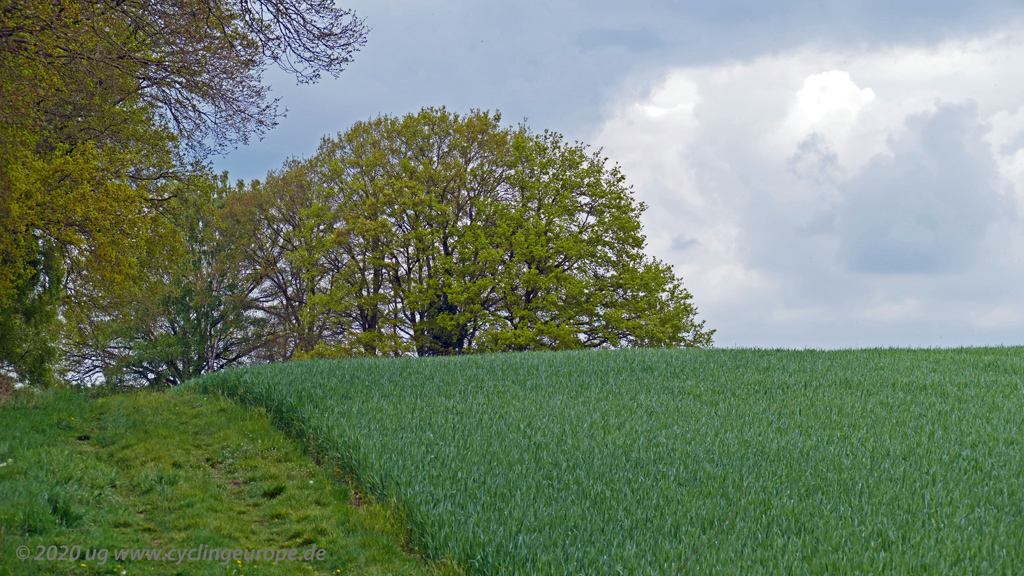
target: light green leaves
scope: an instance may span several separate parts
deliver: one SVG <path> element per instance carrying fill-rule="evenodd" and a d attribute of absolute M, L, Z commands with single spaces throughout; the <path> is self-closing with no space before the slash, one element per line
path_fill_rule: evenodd
<path fill-rule="evenodd" d="M 289 162 L 262 187 L 269 198 L 290 198 L 283 187 L 289 180 L 302 179 L 304 197 L 285 212 L 301 214 L 302 224 L 289 228 L 296 241 L 278 260 L 303 271 L 303 288 L 302 315 L 310 325 L 333 317 L 338 330 L 300 349 L 300 356 L 383 355 L 445 355 L 459 352 L 633 346 L 710 346 L 712 333 L 696 322 L 691 297 L 669 267 L 646 256 L 639 218 L 644 206 L 635 201 L 619 170 L 581 144 L 567 144 L 559 134 L 500 127 L 500 115 L 477 111 L 465 115 L 429 108 L 400 118 L 385 116 L 358 124 L 335 138 L 325 138 L 313 159 Z"/>

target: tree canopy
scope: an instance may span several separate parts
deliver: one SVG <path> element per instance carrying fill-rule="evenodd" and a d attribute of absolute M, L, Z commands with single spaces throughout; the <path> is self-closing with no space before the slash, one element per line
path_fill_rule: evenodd
<path fill-rule="evenodd" d="M 293 160 L 234 201 L 246 204 L 247 247 L 246 269 L 262 310 L 274 320 L 285 343 L 281 357 L 304 356 L 446 354 L 465 352 L 636 346 L 711 346 L 713 332 L 696 321 L 690 294 L 668 265 L 645 255 L 639 217 L 645 206 L 635 200 L 619 169 L 580 143 L 568 144 L 559 134 L 500 126 L 500 115 L 477 111 L 462 116 L 429 107 L 416 114 L 360 122 L 334 138 L 324 138 L 316 155 L 304 161 Z"/>
<path fill-rule="evenodd" d="M 34 309 L 40 306 L 95 307 L 97 299 L 127 299 L 144 279 L 141 265 L 167 253 L 161 247 L 174 227 L 164 219 L 174 188 L 163 185 L 202 170 L 201 162 L 212 151 L 247 142 L 273 128 L 280 112 L 261 79 L 268 63 L 274 62 L 303 82 L 315 81 L 323 71 L 337 76 L 365 41 L 367 29 L 351 10 L 337 9 L 331 0 L 10 0 L 0 7 L 0 316 L 10 322 L 31 317 L 59 324 L 61 315 Z M 4 340 L 21 344 L 0 347 L 0 363 L 19 371 L 26 358 L 47 358 L 44 348 L 26 350 L 41 339 L 3 335 Z M 31 295 L 49 293 L 43 300 Z"/>

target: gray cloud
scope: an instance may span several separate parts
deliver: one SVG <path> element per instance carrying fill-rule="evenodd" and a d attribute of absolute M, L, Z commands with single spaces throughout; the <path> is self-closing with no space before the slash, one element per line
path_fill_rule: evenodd
<path fill-rule="evenodd" d="M 945 35 L 973 31 L 1014 14 L 1019 14 L 1019 4 L 1009 0 L 907 0 L 896 2 L 885 0 L 850 1 L 846 0 L 793 0 L 777 2 L 765 2 L 761 0 L 721 0 L 710 2 L 687 0 L 665 0 L 664 5 L 670 10 L 715 26 L 730 28 L 746 25 L 760 25 L 770 35 L 789 36 L 780 32 L 797 32 L 806 39 L 815 35 L 819 40 L 837 39 L 843 41 L 859 38 L 863 40 L 891 39 L 895 35 L 904 41 L 928 39 L 935 40 Z"/>
<path fill-rule="evenodd" d="M 729 24 L 778 18 L 796 13 L 805 10 L 811 2 L 796 1 L 782 2 L 765 2 L 761 0 L 721 0 L 714 2 L 695 2 L 691 0 L 666 0 L 665 5 L 671 9 L 711 23 Z"/>
<path fill-rule="evenodd" d="M 501 109 L 510 123 L 528 117 L 532 126 L 560 131 L 573 139 L 587 139 L 603 119 L 604 107 L 624 94 L 642 90 L 670 66 L 689 66 L 734 59 L 745 60 L 811 43 L 832 47 L 877 42 L 914 42 L 936 40 L 1000 25 L 1022 14 L 1022 8 L 1007 0 L 980 2 L 872 2 L 715 0 L 693 1 L 640 0 L 629 4 L 607 0 L 563 0 L 558 2 L 526 0 L 512 4 L 471 2 L 467 0 L 372 2 L 368 0 L 341 0 L 343 6 L 355 8 L 372 29 L 366 46 L 338 80 L 327 79 L 319 85 L 295 87 L 292 79 L 271 69 L 268 78 L 290 113 L 265 140 L 214 160 L 216 166 L 245 178 L 259 177 L 289 156 L 310 154 L 322 135 L 344 130 L 354 122 L 382 113 L 402 114 L 426 105 L 445 105 L 459 112 L 474 108 Z"/>
<path fill-rule="evenodd" d="M 693 247 L 698 246 L 701 244 L 699 240 L 694 238 L 681 235 L 673 238 L 670 245 L 670 249 L 674 251 L 685 251 Z"/>
<path fill-rule="evenodd" d="M 591 28 L 584 31 L 577 37 L 575 44 L 582 49 L 589 50 L 611 47 L 621 47 L 631 52 L 648 52 L 665 47 L 666 43 L 652 30 L 648 28 L 633 30 L 613 28 Z"/>
<path fill-rule="evenodd" d="M 844 171 L 839 162 L 838 155 L 829 147 L 828 143 L 822 134 L 814 132 L 798 144 L 797 151 L 788 161 L 788 169 L 795 176 L 801 179 L 809 181 L 818 186 L 832 186 L 843 176 Z"/>
<path fill-rule="evenodd" d="M 908 119 L 906 133 L 889 144 L 895 155 L 876 155 L 859 174 L 840 186 L 843 197 L 838 226 L 841 234 L 841 257 L 850 270 L 876 273 L 914 273 L 927 274 L 960 271 L 969 265 L 989 225 L 1012 209 L 1012 204 L 998 193 L 998 168 L 983 137 L 987 129 L 979 123 L 976 104 L 940 105 L 937 111 Z"/>

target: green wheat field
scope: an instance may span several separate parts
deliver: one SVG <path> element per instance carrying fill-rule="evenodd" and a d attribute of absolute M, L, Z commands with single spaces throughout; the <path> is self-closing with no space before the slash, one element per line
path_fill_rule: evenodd
<path fill-rule="evenodd" d="M 450 559 L 471 573 L 548 575 L 601 574 L 1015 574 L 1024 569 L 1024 347 L 951 349 L 885 349 L 833 351 L 742 350 L 638 350 L 508 354 L 420 359 L 361 359 L 264 365 L 212 374 L 187 385 L 204 394 L 219 393 L 264 410 L 278 426 L 313 445 L 376 501 L 391 503 L 410 533 L 411 546 L 429 560 Z"/>

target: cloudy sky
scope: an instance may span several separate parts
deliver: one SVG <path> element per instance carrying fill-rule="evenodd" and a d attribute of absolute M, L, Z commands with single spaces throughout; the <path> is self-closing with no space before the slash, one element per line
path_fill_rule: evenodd
<path fill-rule="evenodd" d="M 1007 1 L 922 0 L 888 1 L 639 0 L 632 3 L 599 1 L 341 0 L 372 27 L 367 44 L 341 78 L 306 87 L 275 71 L 268 78 L 290 113 L 266 139 L 214 161 L 234 178 L 259 178 L 289 157 L 312 154 L 321 137 L 382 113 L 400 115 L 432 104 L 463 112 L 473 108 L 500 110 L 509 125 L 525 119 L 536 130 L 551 129 L 599 148 L 622 167 L 638 198 L 650 206 L 644 218 L 650 254 L 675 266 L 720 347 L 804 348 L 935 347 L 1024 344 L 1024 5 Z"/>

